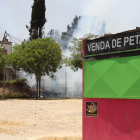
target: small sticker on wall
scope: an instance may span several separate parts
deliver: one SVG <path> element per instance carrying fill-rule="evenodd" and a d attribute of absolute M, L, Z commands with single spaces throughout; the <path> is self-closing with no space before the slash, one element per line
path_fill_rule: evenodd
<path fill-rule="evenodd" d="M 93 117 L 97 117 L 98 115 L 98 103 L 96 102 L 86 102 L 86 116 Z"/>

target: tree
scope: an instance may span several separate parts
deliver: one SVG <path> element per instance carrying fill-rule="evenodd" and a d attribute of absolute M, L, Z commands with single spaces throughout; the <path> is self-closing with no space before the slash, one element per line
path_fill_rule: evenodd
<path fill-rule="evenodd" d="M 69 38 L 72 38 L 73 34 L 76 30 L 78 23 L 81 17 L 80 15 L 79 17 L 76 15 L 71 24 L 71 26 L 68 25 L 67 28 L 67 34 Z"/>
<path fill-rule="evenodd" d="M 62 32 L 62 34 L 59 42 L 61 45 L 62 49 L 64 49 L 65 50 L 68 46 L 69 41 L 70 41 L 73 36 L 73 33 L 76 31 L 79 19 L 82 17 L 78 16 L 80 17 L 76 16 L 75 17 L 72 22 L 70 27 L 70 25 L 67 26 L 67 31 L 66 32 Z"/>
<path fill-rule="evenodd" d="M 3 51 L 0 47 L 0 73 L 2 77 L 0 78 L 3 79 L 4 77 L 4 72 L 3 74 L 5 67 L 6 69 L 7 56 L 8 55 L 4 55 Z"/>
<path fill-rule="evenodd" d="M 30 40 L 40 38 L 42 38 L 44 33 L 43 28 L 44 30 L 44 25 L 46 22 L 45 13 L 46 9 L 45 4 L 45 0 L 34 0 L 34 3 L 33 3 L 31 16 L 30 27 L 26 25 L 27 30 L 28 29 L 30 37 Z M 40 85 L 41 77 L 39 77 L 39 98 L 40 96 Z"/>
<path fill-rule="evenodd" d="M 72 52 L 70 57 L 64 57 L 63 59 L 63 63 L 64 63 L 68 66 L 70 66 L 72 70 L 77 71 L 78 69 L 82 69 L 82 41 L 76 38 L 72 38 L 74 39 L 70 42 L 74 45 L 68 47 L 68 48 L 70 51 L 71 52 Z M 98 37 L 98 35 L 90 34 L 85 35 L 82 39 L 88 39 Z"/>
<path fill-rule="evenodd" d="M 6 54 L 5 56 L 1 48 L 0 49 L 0 70 L 2 68 L 5 62 L 6 56 Z"/>
<path fill-rule="evenodd" d="M 30 26 L 30 28 L 27 24 L 26 27 L 28 29 L 30 37 L 30 40 L 40 38 L 42 38 L 43 34 L 44 25 L 46 22 L 45 13 L 46 9 L 45 4 L 45 0 L 34 0 L 34 4 L 33 2 L 31 17 Z"/>
<path fill-rule="evenodd" d="M 36 77 L 36 99 L 38 99 L 38 85 L 39 77 L 47 74 L 49 76 L 52 78 L 54 78 L 54 74 L 57 70 L 57 68 L 59 68 L 62 56 L 62 54 L 60 46 L 55 41 L 50 38 L 46 38 L 42 39 L 37 39 L 30 41 L 24 42 L 23 41 L 21 45 L 18 45 L 14 46 L 14 52 L 9 55 L 9 63 L 13 65 L 15 69 L 19 70 L 21 67 L 25 72 L 30 73 L 34 73 Z"/>

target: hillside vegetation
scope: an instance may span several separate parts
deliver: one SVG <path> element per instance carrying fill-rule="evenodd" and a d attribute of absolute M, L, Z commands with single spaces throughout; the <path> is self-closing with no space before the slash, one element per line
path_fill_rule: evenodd
<path fill-rule="evenodd" d="M 8 98 L 28 98 L 33 97 L 33 91 L 30 87 L 28 84 L 27 86 L 26 79 L 14 79 L 16 80 L 9 81 L 5 81 L 5 97 Z M 0 81 L 0 100 L 3 96 L 3 81 Z"/>

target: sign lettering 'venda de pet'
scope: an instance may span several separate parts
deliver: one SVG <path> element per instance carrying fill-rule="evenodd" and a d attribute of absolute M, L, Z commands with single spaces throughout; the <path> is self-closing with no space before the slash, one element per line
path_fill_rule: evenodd
<path fill-rule="evenodd" d="M 122 34 L 124 33 L 117 35 L 111 36 L 109 37 L 99 38 L 92 40 L 85 41 L 85 55 L 91 55 L 104 53 L 111 52 L 119 51 L 128 50 L 139 48 L 140 48 L 140 32 L 130 32 L 132 33 L 128 33 Z"/>

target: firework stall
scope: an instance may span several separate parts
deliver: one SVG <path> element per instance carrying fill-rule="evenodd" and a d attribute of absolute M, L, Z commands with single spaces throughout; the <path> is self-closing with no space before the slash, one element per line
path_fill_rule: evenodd
<path fill-rule="evenodd" d="M 120 33 L 115 34 L 111 34 L 91 40 L 83 40 L 83 140 L 140 140 L 140 28 L 128 31 Z"/>

